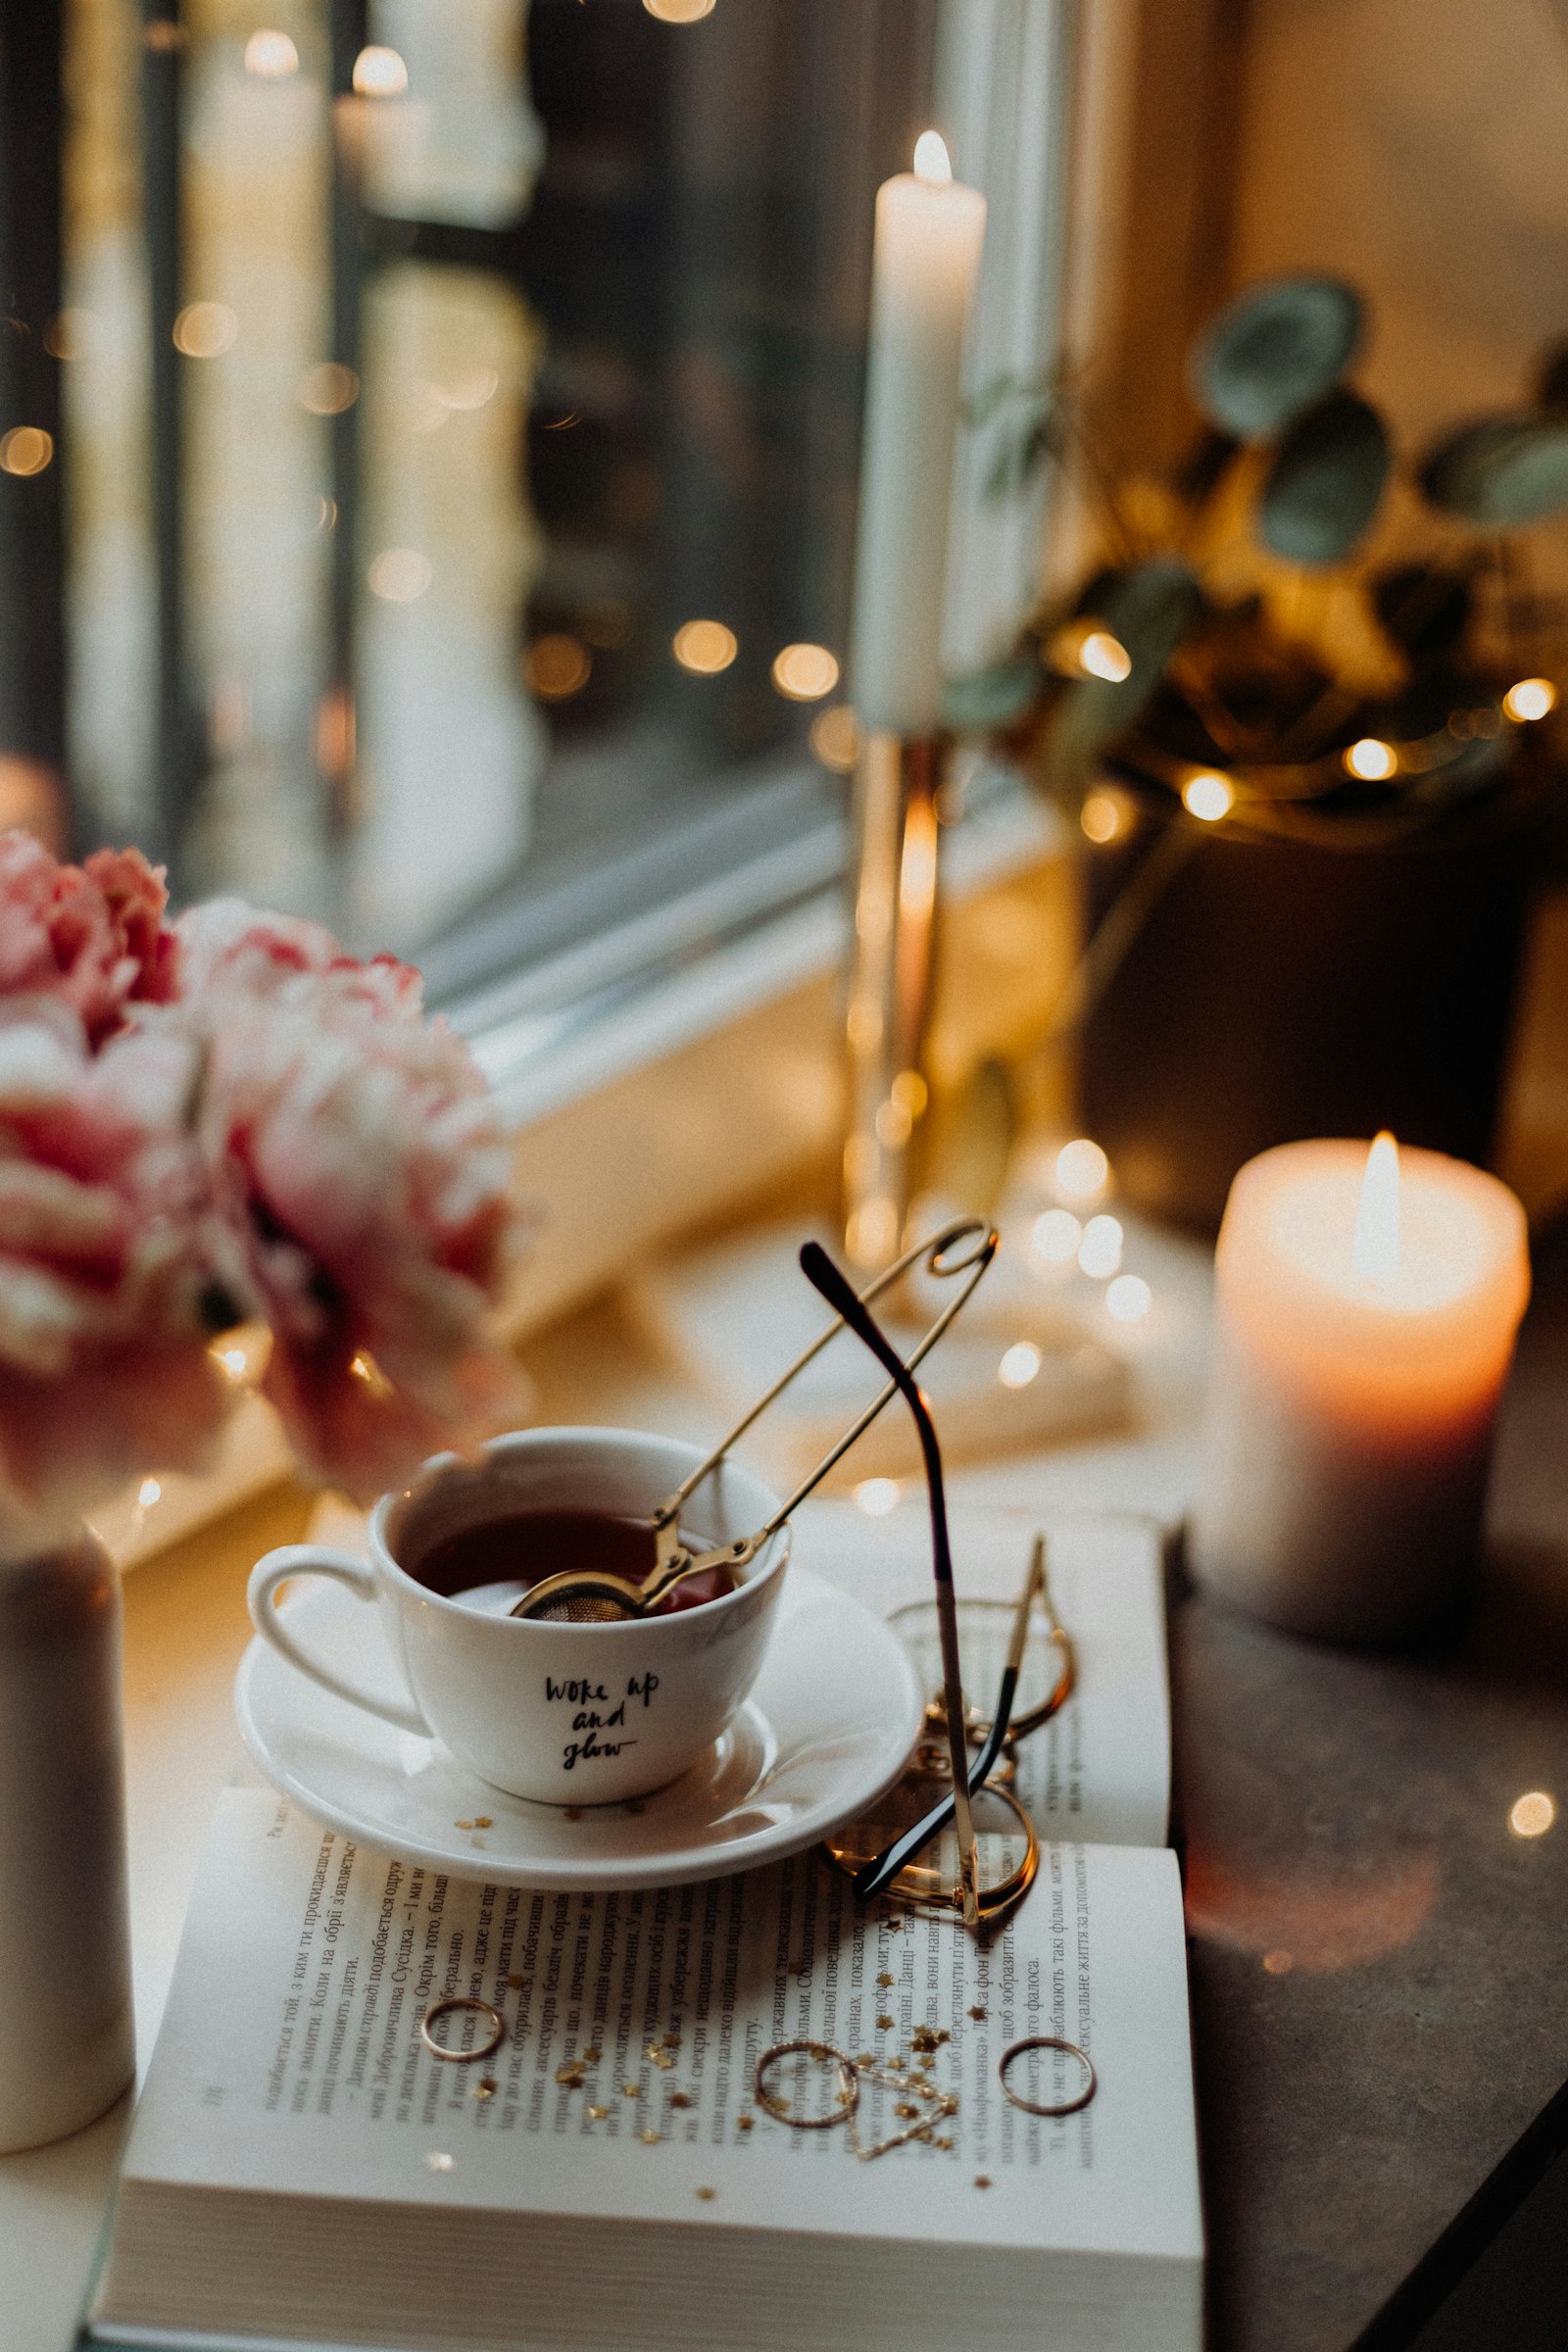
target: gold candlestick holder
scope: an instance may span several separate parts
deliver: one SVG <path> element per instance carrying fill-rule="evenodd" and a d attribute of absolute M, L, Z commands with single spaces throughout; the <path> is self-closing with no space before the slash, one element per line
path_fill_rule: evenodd
<path fill-rule="evenodd" d="M 939 734 L 910 735 L 873 728 L 864 737 L 855 775 L 856 848 L 853 886 L 853 942 L 847 1008 L 848 1116 L 843 1167 L 845 1255 L 859 1274 L 877 1273 L 894 1260 L 904 1244 L 914 1138 L 929 1096 L 921 1065 L 933 980 L 938 869 L 938 795 L 946 760 L 947 739 Z"/>

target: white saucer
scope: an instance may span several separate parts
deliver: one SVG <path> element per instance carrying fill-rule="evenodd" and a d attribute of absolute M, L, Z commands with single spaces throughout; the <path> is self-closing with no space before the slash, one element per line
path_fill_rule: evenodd
<path fill-rule="evenodd" d="M 502 1884 L 578 1891 L 666 1886 L 747 1870 L 802 1849 L 874 1803 L 900 1777 L 915 1740 L 923 1714 L 923 1692 L 907 1652 L 888 1625 L 833 1587 L 792 1564 L 763 1664 L 748 1702 L 704 1760 L 668 1788 L 632 1803 L 583 1807 L 580 1814 L 508 1795 L 463 1768 L 440 1743 L 404 1733 L 319 1689 L 258 1639 L 245 1652 L 236 1681 L 236 1710 L 246 1744 L 266 1777 L 320 1823 L 377 1850 L 439 1872 Z M 336 1585 L 312 1580 L 283 1603 L 293 1631 L 325 1661 L 390 1694 L 402 1684 L 375 1612 Z"/>

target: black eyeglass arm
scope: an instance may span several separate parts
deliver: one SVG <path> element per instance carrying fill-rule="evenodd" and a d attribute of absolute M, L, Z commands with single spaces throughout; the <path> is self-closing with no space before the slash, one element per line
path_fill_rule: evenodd
<path fill-rule="evenodd" d="M 970 1783 L 956 1636 L 951 1550 L 940 1449 L 928 1409 L 912 1375 L 847 1280 L 819 1245 L 808 1241 L 800 1250 L 800 1263 L 808 1278 L 888 1372 L 908 1406 L 916 1426 L 926 1473 L 943 1659 L 953 1786 L 946 1801 L 957 1825 L 964 1918 L 971 1928 L 979 1925 L 973 1826 L 968 1804 Z"/>
<path fill-rule="evenodd" d="M 866 1901 L 879 1894 L 919 1852 L 946 1829 L 954 1818 L 955 1800 L 950 1788 L 925 1815 L 857 1873 L 851 1885 L 858 1900 Z M 999 1759 L 1007 1731 L 1019 1671 L 1009 1664 L 1004 1671 L 990 1732 L 968 1771 L 968 1788 L 972 1796 L 983 1786 Z"/>

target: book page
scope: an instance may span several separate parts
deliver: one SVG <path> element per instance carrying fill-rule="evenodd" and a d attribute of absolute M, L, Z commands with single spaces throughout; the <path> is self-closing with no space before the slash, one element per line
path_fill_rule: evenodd
<path fill-rule="evenodd" d="M 1170 1784 L 1170 1733 L 1160 1532 L 1152 1520 L 1102 1513 L 1030 1515 L 1014 1509 L 956 1507 L 949 1514 L 956 1583 L 960 1596 L 1013 1602 L 1022 1587 L 1036 1531 L 1046 1534 L 1050 1586 L 1060 1622 L 1074 1643 L 1077 1683 L 1058 1714 L 1017 1743 L 1017 1793 L 1043 1835 L 1096 1842 L 1163 1845 L 1167 1838 Z M 930 1600 L 933 1588 L 929 1519 L 922 1494 L 874 1519 L 848 1502 L 807 1502 L 794 1516 L 792 1557 L 884 1616 L 908 1603 Z M 986 1641 L 966 1643 L 963 1666 L 967 1703 L 988 1714 L 1006 1651 L 1011 1620 L 1001 1610 L 989 1614 Z"/>
<path fill-rule="evenodd" d="M 1175 1858 L 1163 1850 L 1057 1845 L 1046 1850 L 1039 1883 L 1004 1930 L 978 1944 L 952 1923 L 856 1913 L 846 1884 L 810 1854 L 769 1871 L 670 1890 L 590 1896 L 534 1892 L 436 1877 L 327 1834 L 270 1791 L 230 1790 L 220 1799 L 126 2163 L 127 2179 L 472 2207 L 1121 2254 L 1198 2261 L 1200 2245 L 1181 1904 Z M 932 2136 L 864 2160 L 846 2127 L 803 2132 L 767 2116 L 754 2093 L 757 2060 L 774 2042 L 810 2036 L 929 2080 L 950 2109 L 865 2075 L 854 2126 L 864 2148 L 931 2113 Z M 1029 2034 L 1059 2034 L 1091 2052 L 1101 2085 L 1089 2108 L 1058 2122 L 1024 2115 L 1002 2095 L 997 2064 L 1009 2042 Z M 419 2041 L 418 2021 L 434 1999 L 470 1992 L 494 2004 L 507 2022 L 504 2046 L 474 2065 L 438 2061 Z"/>

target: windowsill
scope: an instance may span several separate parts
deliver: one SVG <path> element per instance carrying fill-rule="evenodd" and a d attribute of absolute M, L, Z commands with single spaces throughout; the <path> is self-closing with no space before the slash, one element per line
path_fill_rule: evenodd
<path fill-rule="evenodd" d="M 848 942 L 843 823 L 814 827 L 587 944 L 543 960 L 514 980 L 449 999 L 444 1008 L 469 1038 L 514 1137 L 517 1192 L 537 1212 L 538 1230 L 503 1308 L 503 1328 L 514 1341 L 537 1332 L 616 1279 L 633 1261 L 782 1186 L 830 1170 L 840 1139 L 840 1056 L 835 999 Z M 946 988 L 940 979 L 929 1049 L 935 1075 L 950 1082 L 987 1053 L 1015 1052 L 1036 1031 L 1075 954 L 1078 911 L 1062 822 L 1016 785 L 1001 784 L 944 837 Z M 203 1478 L 167 1475 L 150 1504 L 129 1490 L 93 1517 L 121 1564 L 132 1567 L 290 1476 L 291 1456 L 271 1408 L 253 1396 L 232 1417 L 216 1471 Z"/>

